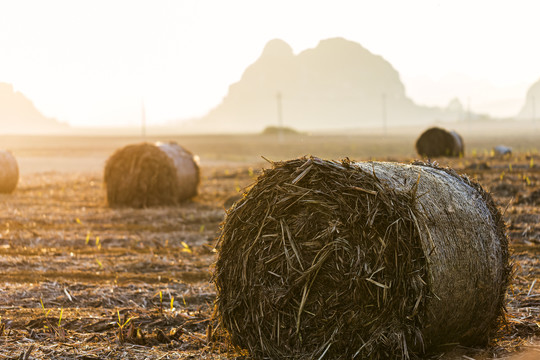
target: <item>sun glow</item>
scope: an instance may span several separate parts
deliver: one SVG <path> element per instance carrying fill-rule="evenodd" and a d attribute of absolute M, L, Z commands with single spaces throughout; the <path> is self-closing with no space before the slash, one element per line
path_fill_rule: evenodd
<path fill-rule="evenodd" d="M 317 1 L 178 1 L 99 1 L 87 2 L 30 0 L 0 3 L 0 82 L 7 82 L 26 95 L 46 115 L 74 125 L 95 126 L 118 126 L 140 121 L 140 101 L 144 98 L 149 124 L 156 124 L 203 115 L 219 103 L 231 84 L 239 80 L 244 70 L 257 59 L 267 41 L 278 37 L 290 44 L 296 53 L 315 46 L 322 39 L 339 36 L 356 42 L 389 61 L 400 73 L 408 94 L 416 103 L 444 106 L 454 97 L 491 112 L 495 115 L 518 112 L 528 87 L 540 77 L 540 53 L 533 49 L 536 19 L 540 5 L 533 1 L 517 1 L 512 4 L 488 1 L 467 2 L 463 0 L 450 2 L 419 0 L 410 2 L 394 1 L 367 2 L 347 1 L 332 3 Z"/>

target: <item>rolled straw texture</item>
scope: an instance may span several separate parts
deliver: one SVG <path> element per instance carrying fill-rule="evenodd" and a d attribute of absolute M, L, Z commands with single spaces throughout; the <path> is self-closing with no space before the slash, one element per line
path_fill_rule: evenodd
<path fill-rule="evenodd" d="M 484 344 L 494 333 L 504 312 L 504 300 L 511 270 L 508 258 L 508 243 L 502 218 L 491 198 L 478 184 L 449 170 L 422 163 L 408 164 L 377 162 L 352 163 L 327 161 L 316 158 L 303 158 L 277 163 L 261 175 L 249 192 L 229 210 L 218 241 L 218 256 L 213 280 L 217 288 L 216 319 L 234 345 L 247 349 L 254 358 L 329 359 L 397 359 L 413 357 L 449 343 Z"/>
<path fill-rule="evenodd" d="M 107 161 L 104 173 L 104 179 L 106 186 L 108 204 L 113 207 L 120 207 L 124 206 L 137 208 L 168 205 L 175 205 L 196 196 L 200 177 L 198 165 L 195 157 L 191 153 L 175 143 L 157 144 L 141 143 L 143 144 L 128 145 L 116 151 Z"/>

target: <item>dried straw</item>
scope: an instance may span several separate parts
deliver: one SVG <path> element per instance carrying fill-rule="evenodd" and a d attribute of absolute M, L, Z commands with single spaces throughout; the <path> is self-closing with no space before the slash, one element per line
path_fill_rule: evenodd
<path fill-rule="evenodd" d="M 164 205 L 175 205 L 196 195 L 200 176 L 196 158 L 191 153 L 175 143 L 160 143 L 156 144 L 140 143 L 142 144 L 129 145 L 116 151 L 107 161 L 104 173 L 104 180 L 106 184 L 108 202 L 111 207 L 126 206 L 137 208 Z"/>
<path fill-rule="evenodd" d="M 12 193 L 15 189 L 18 183 L 19 177 L 19 172 L 18 165 L 16 159 L 11 152 L 4 150 L 0 150 L 0 193 Z"/>
<path fill-rule="evenodd" d="M 261 175 L 253 187 L 228 213 L 218 241 L 219 254 L 213 279 L 217 289 L 216 314 L 220 327 L 228 333 L 234 345 L 247 349 L 255 358 L 334 359 L 366 358 L 371 359 L 410 358 L 448 343 L 483 344 L 492 336 L 504 311 L 504 299 L 510 272 L 504 223 L 490 196 L 477 184 L 449 170 L 422 163 L 410 165 L 379 162 L 354 163 L 325 161 L 317 158 L 301 159 L 277 163 Z"/>
<path fill-rule="evenodd" d="M 417 153 L 421 156 L 431 158 L 443 156 L 452 157 L 457 157 L 464 154 L 464 143 L 462 137 L 454 131 L 448 131 L 444 129 L 436 127 L 434 127 L 427 130 L 417 139 L 416 146 Z"/>

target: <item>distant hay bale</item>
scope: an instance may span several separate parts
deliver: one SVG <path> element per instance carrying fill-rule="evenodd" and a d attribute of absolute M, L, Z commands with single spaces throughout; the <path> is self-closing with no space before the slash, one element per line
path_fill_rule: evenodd
<path fill-rule="evenodd" d="M 104 173 L 104 179 L 107 191 L 107 198 L 109 205 L 114 207 L 123 206 L 138 208 L 165 205 L 175 205 L 196 195 L 199 182 L 199 168 L 196 160 L 192 153 L 175 143 L 159 143 L 155 144 L 141 143 L 142 144 L 129 145 L 116 151 L 107 161 Z"/>
<path fill-rule="evenodd" d="M 400 359 L 436 349 L 439 345 L 459 342 L 466 345 L 483 344 L 492 336 L 504 311 L 504 300 L 511 270 L 504 222 L 491 197 L 477 184 L 449 170 L 422 163 L 406 164 L 378 162 L 340 163 L 313 158 L 274 163 L 273 169 L 264 171 L 250 191 L 229 210 L 217 244 L 218 254 L 213 280 L 217 288 L 216 317 L 220 328 L 225 330 L 234 345 L 247 349 L 254 358 L 335 359 Z"/>
<path fill-rule="evenodd" d="M 457 157 L 464 153 L 464 143 L 462 137 L 454 131 L 448 131 L 444 129 L 436 127 L 434 127 L 425 131 L 416 141 L 416 148 L 417 152 L 420 156 L 432 158 L 442 156 L 453 157 Z"/>
<path fill-rule="evenodd" d="M 267 126 L 262 132 L 262 135 L 279 135 L 280 133 L 286 135 L 302 135 L 302 133 L 290 127 L 271 126 Z"/>
<path fill-rule="evenodd" d="M 0 150 L 0 193 L 12 193 L 15 189 L 18 183 L 19 177 L 19 171 L 17 161 L 11 152 L 4 150 Z"/>

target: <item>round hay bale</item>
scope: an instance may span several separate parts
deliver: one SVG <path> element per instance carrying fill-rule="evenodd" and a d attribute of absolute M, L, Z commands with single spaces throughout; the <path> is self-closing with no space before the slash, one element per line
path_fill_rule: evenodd
<path fill-rule="evenodd" d="M 464 143 L 462 137 L 454 131 L 448 131 L 444 129 L 436 127 L 434 127 L 425 131 L 416 141 L 416 147 L 417 153 L 421 156 L 431 158 L 443 156 L 452 157 L 457 157 L 464 153 Z"/>
<path fill-rule="evenodd" d="M 19 170 L 16 158 L 15 158 L 11 152 L 4 150 L 0 150 L 0 193 L 12 193 L 15 189 L 18 183 L 19 177 Z"/>
<path fill-rule="evenodd" d="M 104 179 L 106 186 L 108 204 L 113 207 L 125 206 L 137 208 L 166 205 L 175 205 L 196 195 L 200 176 L 196 157 L 179 145 L 171 142 L 154 144 L 144 143 L 126 146 L 116 151 L 107 161 L 104 173 Z"/>
<path fill-rule="evenodd" d="M 213 278 L 217 290 L 216 317 L 220 328 L 224 329 L 234 345 L 248 350 L 254 358 L 337 359 L 394 359 L 434 350 L 443 344 L 460 343 L 468 345 L 485 343 L 493 334 L 504 311 L 504 300 L 511 270 L 504 222 L 491 197 L 477 184 L 449 170 L 422 163 L 406 164 L 378 162 L 340 163 L 313 158 L 274 163 L 273 169 L 264 171 L 252 188 L 227 214 L 217 245 L 218 255 Z"/>

